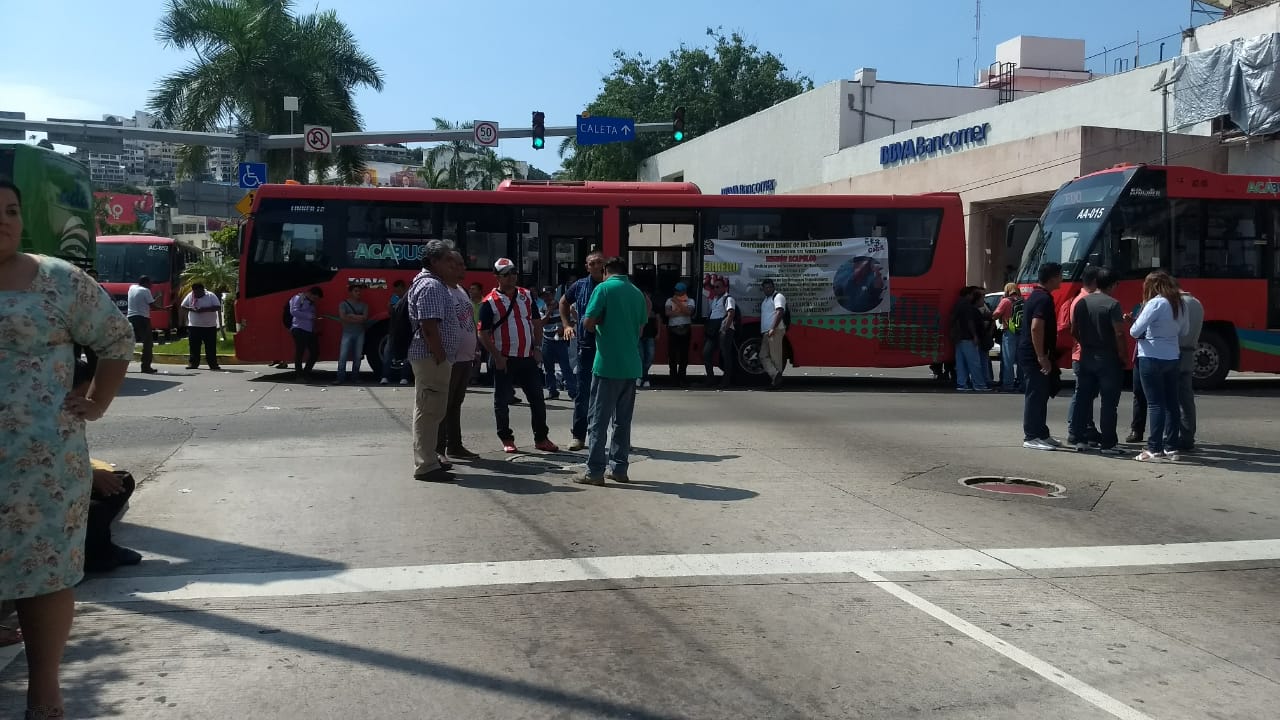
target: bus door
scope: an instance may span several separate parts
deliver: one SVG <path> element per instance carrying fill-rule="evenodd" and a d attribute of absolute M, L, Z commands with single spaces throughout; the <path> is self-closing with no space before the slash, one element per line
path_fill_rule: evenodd
<path fill-rule="evenodd" d="M 701 257 L 694 249 L 699 247 L 700 212 L 694 208 L 622 208 L 621 213 L 621 255 L 627 259 L 631 279 L 637 287 L 654 295 L 655 303 L 660 305 L 671 296 L 677 283 L 684 282 L 690 289 L 690 296 L 695 297 Z"/>
<path fill-rule="evenodd" d="M 556 287 L 567 282 L 570 277 L 581 277 L 585 272 L 585 258 L 588 253 L 601 247 L 601 208 L 565 207 L 522 208 L 517 235 L 517 252 L 520 257 L 521 281 L 529 288 Z"/>

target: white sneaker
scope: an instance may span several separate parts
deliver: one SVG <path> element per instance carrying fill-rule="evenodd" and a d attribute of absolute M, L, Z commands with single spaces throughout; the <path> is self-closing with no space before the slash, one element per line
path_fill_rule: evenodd
<path fill-rule="evenodd" d="M 1041 441 L 1053 447 L 1054 448 L 1058 448 L 1062 447 L 1062 443 L 1058 440 L 1051 436 L 1047 436 L 1041 439 Z"/>
<path fill-rule="evenodd" d="M 1135 457 L 1134 460 L 1141 462 L 1153 462 L 1159 459 L 1160 455 L 1156 453 L 1153 453 L 1147 450 L 1144 450 Z"/>
<path fill-rule="evenodd" d="M 1167 450 L 1163 452 L 1164 458 L 1170 461 L 1176 462 L 1180 460 L 1179 452 L 1175 450 Z"/>
<path fill-rule="evenodd" d="M 407 379 L 402 379 L 399 381 L 399 385 L 404 386 L 410 385 Z"/>
<path fill-rule="evenodd" d="M 650 388 L 651 386 L 651 382 L 646 380 L 645 382 L 644 380 L 643 387 L 646 388 Z"/>
<path fill-rule="evenodd" d="M 1022 448 L 1045 451 L 1055 451 L 1055 446 L 1041 439 L 1036 439 L 1034 440 L 1028 440 L 1023 442 Z"/>
<path fill-rule="evenodd" d="M 385 377 L 380 380 L 380 384 L 383 385 L 387 385 L 389 384 L 389 380 Z"/>
<path fill-rule="evenodd" d="M 568 449 L 571 451 L 577 451 L 582 450 L 585 446 L 584 440 L 577 438 L 573 438 L 570 443 Z"/>

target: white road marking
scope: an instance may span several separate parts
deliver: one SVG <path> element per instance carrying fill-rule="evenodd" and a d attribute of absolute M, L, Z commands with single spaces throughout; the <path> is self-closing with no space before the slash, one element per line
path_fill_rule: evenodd
<path fill-rule="evenodd" d="M 78 602 L 113 603 L 148 601 L 179 601 L 218 598 L 268 597 L 424 590 L 463 587 L 652 578 L 850 574 L 861 570 L 885 572 L 1010 569 L 1007 565 L 972 549 L 951 550 L 764 553 L 625 556 L 327 570 L 95 579 L 77 589 Z"/>
<path fill-rule="evenodd" d="M 888 581 L 873 572 L 858 572 L 859 576 L 872 583 L 899 599 L 1015 662 L 1121 720 L 1153 720 L 1151 717 L 1123 703 L 1050 664 L 1010 644 L 996 636 L 945 610 L 893 582 Z"/>
<path fill-rule="evenodd" d="M 1007 549 L 990 549 L 983 552 L 1020 569 L 1070 569 L 1134 566 L 1172 565 L 1240 561 L 1262 561 L 1280 558 L 1280 539 L 1263 540 L 1144 545 Z"/>
<path fill-rule="evenodd" d="M 270 597 L 424 590 L 450 588 L 646 578 L 729 577 L 911 572 L 1022 571 L 1035 569 L 1173 565 L 1280 559 L 1280 540 L 1247 541 L 1121 546 L 981 550 L 961 549 L 624 556 L 303 571 L 103 578 L 89 580 L 76 590 L 80 602 L 113 603 L 148 601 L 183 601 L 216 598 Z"/>

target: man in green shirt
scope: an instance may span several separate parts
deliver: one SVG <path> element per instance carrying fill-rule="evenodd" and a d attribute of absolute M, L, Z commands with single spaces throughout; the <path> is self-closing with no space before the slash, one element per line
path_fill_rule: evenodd
<path fill-rule="evenodd" d="M 588 456 L 586 472 L 574 481 L 584 484 L 604 485 L 606 465 L 610 468 L 608 478 L 622 483 L 629 482 L 628 471 L 631 427 L 636 391 L 636 381 L 643 373 L 638 339 L 648 318 L 648 303 L 645 296 L 626 276 L 627 261 L 617 257 L 606 260 L 603 281 L 593 292 L 583 317 L 585 328 L 595 334 L 596 348 L 592 377 L 588 433 Z M 608 436 L 610 424 L 614 427 L 611 442 Z"/>

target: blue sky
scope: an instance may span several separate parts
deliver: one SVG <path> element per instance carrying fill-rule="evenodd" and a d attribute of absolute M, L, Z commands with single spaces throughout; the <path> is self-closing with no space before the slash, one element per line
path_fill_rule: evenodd
<path fill-rule="evenodd" d="M 970 0 L 899 0 L 887 4 L 858 0 L 790 0 L 786 3 L 649 0 L 643 3 L 482 0 L 323 0 L 299 4 L 299 9 L 334 8 L 386 73 L 383 93 L 363 92 L 359 102 L 370 130 L 428 129 L 433 115 L 455 120 L 495 120 L 506 126 L 527 126 L 532 109 L 544 110 L 548 126 L 571 125 L 575 114 L 596 95 L 616 49 L 659 57 L 682 43 L 702 46 L 708 26 L 741 32 L 752 42 L 781 56 L 790 69 L 809 75 L 817 84 L 851 76 L 861 66 L 876 67 L 882 80 L 954 84 L 959 58 L 961 83 L 969 83 L 974 67 L 974 3 Z M 0 110 L 26 111 L 29 118 L 87 117 L 142 109 L 156 80 L 190 59 L 154 41 L 154 27 L 166 4 L 159 0 L 133 0 L 129 2 L 0 0 L 7 31 L 0 74 Z M 1165 37 L 1165 57 L 1177 53 L 1179 31 L 1191 23 L 1190 0 L 983 0 L 978 66 L 991 63 L 997 43 L 1021 34 L 1085 39 L 1089 55 L 1129 43 L 1122 54 L 1131 57 L 1136 33 L 1145 43 Z M 528 139 L 504 140 L 499 151 L 550 171 L 560 165 L 553 141 L 542 151 L 531 150 Z M 1154 44 L 1142 47 L 1142 64 L 1157 60 L 1160 49 Z M 1088 67 L 1101 72 L 1102 60 L 1097 57 Z"/>

